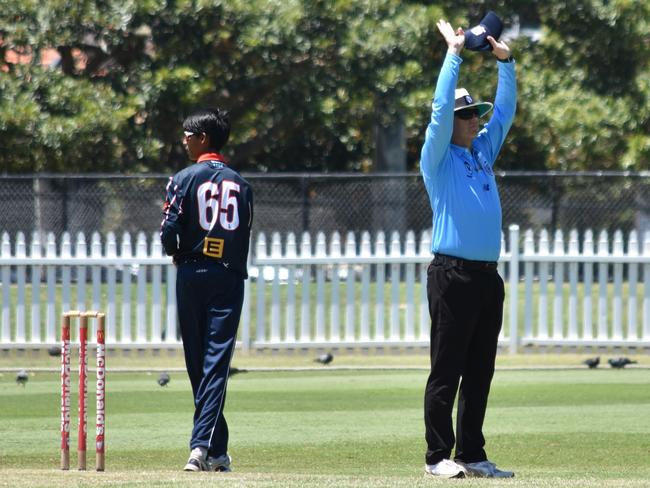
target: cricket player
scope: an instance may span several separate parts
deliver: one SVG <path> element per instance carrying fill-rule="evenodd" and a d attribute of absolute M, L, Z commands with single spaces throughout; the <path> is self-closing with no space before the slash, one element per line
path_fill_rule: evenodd
<path fill-rule="evenodd" d="M 194 163 L 171 177 L 167 186 L 160 236 L 165 252 L 173 257 L 177 268 L 176 297 L 186 365 L 192 388 L 195 406 L 194 425 L 190 441 L 191 452 L 184 471 L 231 471 L 231 459 L 228 453 L 228 427 L 223 414 L 229 368 L 234 350 L 244 294 L 244 281 L 247 277 L 247 260 L 253 212 L 253 194 L 248 182 L 229 166 L 226 160 L 219 152 L 228 140 L 230 129 L 229 115 L 221 109 L 202 109 L 191 114 L 183 122 L 183 142 L 189 157 Z"/>

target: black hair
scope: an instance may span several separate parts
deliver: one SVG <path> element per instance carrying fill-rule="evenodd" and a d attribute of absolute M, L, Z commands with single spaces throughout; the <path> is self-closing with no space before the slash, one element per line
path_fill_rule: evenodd
<path fill-rule="evenodd" d="M 187 116 L 183 122 L 183 130 L 198 134 L 205 133 L 209 139 L 209 148 L 218 151 L 225 145 L 228 140 L 230 132 L 230 120 L 228 112 L 219 108 L 204 108 L 196 111 Z"/>

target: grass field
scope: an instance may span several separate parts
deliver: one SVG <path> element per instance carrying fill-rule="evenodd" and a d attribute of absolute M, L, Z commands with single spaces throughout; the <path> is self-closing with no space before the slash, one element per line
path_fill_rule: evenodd
<path fill-rule="evenodd" d="M 107 388 L 107 472 L 59 472 L 59 379 L 56 373 L 35 373 L 24 388 L 15 384 L 12 372 L 0 375 L 0 486 L 243 486 L 264 487 L 323 486 L 342 487 L 498 486 L 525 487 L 606 486 L 641 487 L 650 484 L 650 370 L 499 370 L 495 376 L 485 427 L 490 457 L 504 468 L 516 470 L 515 480 L 437 480 L 423 475 L 424 452 L 422 402 L 426 371 L 323 371 L 284 372 L 247 372 L 231 377 L 226 412 L 231 432 L 230 452 L 235 470 L 227 474 L 182 472 L 192 420 L 191 392 L 185 373 L 174 373 L 168 388 L 158 387 L 155 374 L 111 373 Z M 90 468 L 95 454 L 89 451 Z"/>

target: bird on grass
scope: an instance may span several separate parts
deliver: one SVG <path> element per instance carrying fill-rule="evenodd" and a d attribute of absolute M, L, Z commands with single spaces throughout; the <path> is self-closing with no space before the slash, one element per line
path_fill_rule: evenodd
<path fill-rule="evenodd" d="M 586 365 L 591 369 L 597 368 L 600 362 L 600 357 L 596 357 L 592 358 L 588 358 L 582 363 Z"/>
<path fill-rule="evenodd" d="M 165 387 L 170 381 L 170 375 L 166 372 L 161 372 L 157 380 L 158 384 L 162 387 Z"/>
<path fill-rule="evenodd" d="M 630 360 L 629 358 L 625 357 L 620 357 L 616 358 L 609 358 L 608 362 L 612 368 L 619 369 L 623 369 L 626 365 L 631 364 L 637 363 L 637 361 Z"/>
<path fill-rule="evenodd" d="M 333 360 L 333 356 L 330 352 L 323 354 L 316 358 L 314 361 L 324 365 L 326 365 L 330 364 Z"/>
<path fill-rule="evenodd" d="M 27 371 L 23 369 L 18 372 L 16 376 L 16 382 L 18 385 L 22 385 L 24 387 L 27 382 L 29 378 Z"/>
<path fill-rule="evenodd" d="M 228 377 L 231 377 L 237 374 L 244 373 L 248 372 L 247 371 L 246 369 L 242 369 L 234 367 L 230 367 L 228 373 Z"/>
<path fill-rule="evenodd" d="M 60 356 L 61 352 L 61 347 L 58 345 L 54 345 L 49 348 L 48 349 L 48 355 L 54 357 Z"/>

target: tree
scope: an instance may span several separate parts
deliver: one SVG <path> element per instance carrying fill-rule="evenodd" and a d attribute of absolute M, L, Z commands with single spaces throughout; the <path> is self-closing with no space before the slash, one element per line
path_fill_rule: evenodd
<path fill-rule="evenodd" d="M 520 103 L 513 138 L 506 157 L 509 167 L 563 170 L 644 170 L 650 167 L 649 109 L 650 105 L 648 78 L 650 74 L 650 37 L 649 33 L 650 5 L 646 2 L 608 1 L 576 1 L 539 3 L 538 12 L 544 35 L 541 42 L 520 45 Z"/>
<path fill-rule="evenodd" d="M 434 42 L 433 21 L 440 13 L 437 8 L 415 4 L 403 6 L 396 0 L 346 2 L 261 0 L 250 2 L 173 2 L 166 6 L 150 2 L 81 2 L 73 6 L 63 1 L 50 2 L 46 10 L 37 3 L 13 4 L 1 14 L 8 27 L 1 32 L 4 48 L 20 49 L 33 54 L 30 65 L 7 65 L 0 79 L 5 91 L 24 101 L 18 111 L 8 100 L 0 106 L 6 139 L 5 166 L 13 171 L 170 170 L 186 164 L 179 136 L 179 123 L 192 106 L 218 104 L 230 109 L 235 129 L 227 152 L 246 169 L 277 170 L 342 170 L 359 168 L 372 154 L 373 107 L 381 100 L 384 106 L 399 105 L 404 95 L 422 83 L 423 64 L 430 65 L 429 45 Z M 38 52 L 54 45 L 62 61 L 54 68 L 40 66 Z M 11 151 L 19 140 L 31 141 L 20 151 Z"/>
<path fill-rule="evenodd" d="M 499 161 L 500 169 L 645 169 L 650 155 L 649 31 L 650 6 L 643 2 L 593 0 L 562 2 L 489 1 L 309 0 L 265 0 L 79 1 L 51 0 L 47 2 L 0 0 L 0 168 L 10 172 L 73 171 L 171 172 L 187 164 L 178 129 L 184 116 L 197 105 L 220 105 L 231 111 L 234 129 L 225 153 L 242 169 L 266 171 L 337 171 L 370 169 L 374 146 L 373 127 L 402 118 L 406 123 L 407 165 L 416 170 L 429 113 L 431 97 L 445 49 L 434 22 L 443 15 L 455 25 L 473 26 L 489 8 L 496 10 L 510 27 L 518 21 L 537 23 L 544 33 L 540 42 L 521 37 L 512 42 L 518 65 L 520 93 L 517 118 Z M 490 53 L 465 53 L 460 82 L 484 98 L 492 98 L 497 71 Z M 54 48 L 60 61 L 54 66 L 43 66 L 42 55 Z M 24 54 L 23 64 L 8 61 L 17 52 Z"/>

